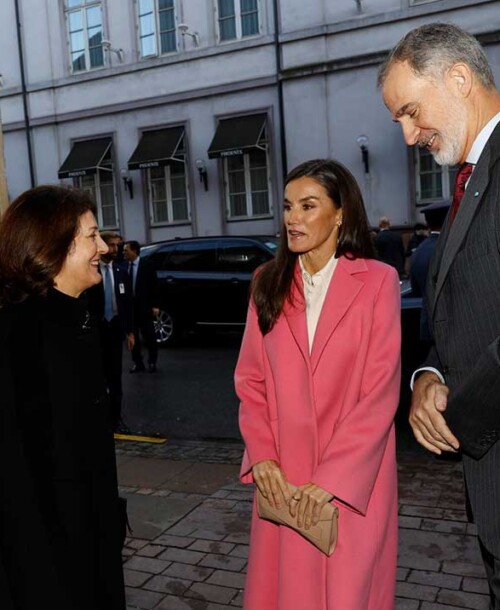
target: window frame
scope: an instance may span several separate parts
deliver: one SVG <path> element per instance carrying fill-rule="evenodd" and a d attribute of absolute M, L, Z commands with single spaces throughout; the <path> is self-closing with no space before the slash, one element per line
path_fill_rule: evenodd
<path fill-rule="evenodd" d="M 222 44 L 249 39 L 255 37 L 260 36 L 262 32 L 262 12 L 260 0 L 256 0 L 257 12 L 257 19 L 258 23 L 257 32 L 243 36 L 242 31 L 242 23 L 241 0 L 233 0 L 234 11 L 235 29 L 236 34 L 234 38 L 222 38 L 221 33 L 219 11 L 219 0 L 214 0 L 215 18 L 216 25 L 217 43 Z"/>
<path fill-rule="evenodd" d="M 250 156 L 249 152 L 243 153 L 243 160 L 245 188 L 246 215 L 231 216 L 231 202 L 229 186 L 229 175 L 228 164 L 231 157 L 222 157 L 223 167 L 223 179 L 224 197 L 226 213 L 226 221 L 230 222 L 234 221 L 262 219 L 272 217 L 273 213 L 272 188 L 269 148 L 267 142 L 257 148 L 265 153 L 266 163 L 266 178 L 268 201 L 268 211 L 263 214 L 253 214 L 253 209 L 251 177 Z"/>
<path fill-rule="evenodd" d="M 161 49 L 160 12 L 158 4 L 158 0 L 152 0 L 154 5 L 153 9 L 154 15 L 154 44 L 155 50 L 153 53 L 143 54 L 142 49 L 142 39 L 145 38 L 141 35 L 140 8 L 140 0 L 137 0 L 136 4 L 137 8 L 136 13 L 137 27 L 138 50 L 140 59 L 145 59 L 174 54 L 179 52 L 179 36 L 177 28 L 177 18 L 178 12 L 177 1 L 173 0 L 173 5 L 172 9 L 174 16 L 175 49 L 163 52 Z"/>
<path fill-rule="evenodd" d="M 414 151 L 415 175 L 415 200 L 417 208 L 425 206 L 432 202 L 441 201 L 447 201 L 452 199 L 453 195 L 453 186 L 455 177 L 458 170 L 458 166 L 438 165 L 431 154 L 425 149 L 416 147 Z M 441 184 L 441 195 L 432 195 L 429 197 L 422 197 L 422 175 L 431 173 L 440 176 Z M 421 170 L 423 156 L 429 156 L 432 161 L 432 171 L 425 171 Z"/>
<path fill-rule="evenodd" d="M 111 155 L 111 164 L 105 163 L 97 169 L 96 173 L 85 176 L 73 177 L 73 185 L 83 191 L 91 194 L 96 206 L 98 227 L 102 230 L 115 230 L 120 228 L 120 220 L 117 196 L 117 185 L 115 177 L 113 160 Z M 103 215 L 103 204 L 101 188 L 101 171 L 110 172 L 111 176 L 111 181 L 113 189 L 113 195 L 115 223 L 111 225 L 109 224 L 104 224 Z M 83 184 L 84 178 L 93 177 L 93 188 L 89 188 Z"/>
<path fill-rule="evenodd" d="M 192 221 L 188 166 L 184 140 L 185 136 L 185 131 L 181 143 L 175 153 L 175 157 L 172 157 L 172 161 L 164 166 L 160 166 L 163 171 L 163 177 L 165 185 L 167 216 L 167 220 L 156 220 L 151 175 L 151 171 L 159 168 L 148 168 L 143 171 L 145 175 L 147 196 L 149 213 L 149 221 L 151 227 L 181 225 L 190 224 Z M 183 219 L 173 220 L 173 205 L 174 199 L 172 195 L 172 174 L 171 169 L 172 163 L 177 163 L 179 162 L 184 164 L 184 180 L 185 196 L 187 217 Z"/>
<path fill-rule="evenodd" d="M 103 0 L 80 0 L 79 4 L 70 7 L 68 0 L 64 0 L 64 14 L 66 29 L 67 46 L 69 58 L 69 69 L 71 74 L 80 74 L 105 68 L 106 64 L 104 50 L 102 46 L 102 41 L 104 37 L 105 25 L 104 20 Z M 84 42 L 84 49 L 85 69 L 74 70 L 74 63 L 72 57 L 73 51 L 72 46 L 69 14 L 79 12 L 82 14 Z M 90 40 L 88 34 L 87 9 L 97 7 L 100 9 L 101 21 L 101 44 L 91 48 L 101 47 L 102 63 L 95 66 L 91 66 L 90 53 Z"/>

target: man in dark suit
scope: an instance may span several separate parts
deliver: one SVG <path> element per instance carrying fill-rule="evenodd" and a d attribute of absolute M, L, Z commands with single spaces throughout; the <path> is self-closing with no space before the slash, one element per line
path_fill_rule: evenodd
<path fill-rule="evenodd" d="M 427 294 L 426 286 L 430 261 L 449 208 L 451 203 L 447 201 L 440 201 L 428 205 L 420 211 L 425 217 L 428 228 L 430 232 L 428 237 L 423 240 L 417 248 L 413 251 L 411 259 L 410 278 L 413 296 L 422 297 L 422 306 L 420 318 L 420 339 L 428 345 L 432 340 L 432 334 L 430 329 L 428 317 Z"/>
<path fill-rule="evenodd" d="M 410 422 L 416 438 L 427 449 L 437 454 L 461 451 L 468 497 L 475 522 L 490 587 L 492 610 L 500 609 L 500 275 L 500 254 L 498 232 L 500 213 L 500 94 L 495 86 L 492 72 L 482 48 L 474 37 L 452 24 L 431 23 L 410 31 L 394 48 L 380 70 L 378 77 L 385 103 L 395 121 L 400 123 L 407 144 L 425 146 L 440 165 L 462 164 L 456 185 L 453 203 L 438 240 L 429 270 L 428 297 L 435 345 L 430 351 L 423 368 L 415 372 Z"/>
<path fill-rule="evenodd" d="M 100 272 L 103 277 L 103 281 L 88 290 L 90 314 L 97 317 L 102 345 L 104 370 L 109 397 L 114 427 L 117 432 L 129 432 L 122 419 L 122 368 L 123 344 L 126 340 L 128 350 L 133 349 L 134 344 L 132 287 L 127 269 L 116 263 L 120 238 L 119 234 L 109 231 L 101 233 L 102 238 L 108 246 L 108 252 L 101 255 L 99 265 Z"/>
<path fill-rule="evenodd" d="M 393 266 L 398 272 L 401 278 L 403 276 L 405 263 L 405 251 L 402 238 L 399 234 L 390 229 L 390 221 L 385 215 L 379 219 L 379 231 L 375 238 L 374 243 L 378 256 L 379 260 Z"/>
<path fill-rule="evenodd" d="M 134 313 L 134 325 L 135 343 L 132 353 L 133 364 L 130 373 L 140 372 L 145 370 L 142 354 L 142 342 L 144 341 L 148 351 L 148 370 L 153 374 L 156 370 L 158 350 L 153 320 L 160 312 L 159 305 L 158 284 L 156 272 L 151 265 L 140 257 L 140 244 L 134 240 L 124 242 L 124 258 L 128 265 L 128 269 L 133 289 Z"/>

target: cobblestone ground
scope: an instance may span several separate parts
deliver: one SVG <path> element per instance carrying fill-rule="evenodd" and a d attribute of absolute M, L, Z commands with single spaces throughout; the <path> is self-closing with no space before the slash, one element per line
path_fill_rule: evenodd
<path fill-rule="evenodd" d="M 117 454 L 121 471 L 133 462 L 137 481 L 142 478 L 147 484 L 121 485 L 121 491 L 133 502 L 156 502 L 158 512 L 170 513 L 170 519 L 156 526 L 150 512 L 139 528 L 148 535 L 133 534 L 127 540 L 124 555 L 128 610 L 219 610 L 241 607 L 247 559 L 252 490 L 238 482 L 236 475 L 242 452 L 242 444 L 221 442 L 171 441 L 161 445 L 125 442 L 117 442 Z M 467 522 L 464 508 L 462 469 L 460 462 L 417 453 L 402 453 L 398 458 L 399 480 L 399 544 L 396 610 L 489 610 L 489 601 L 474 526 Z M 160 476 L 163 464 L 165 474 Z"/>

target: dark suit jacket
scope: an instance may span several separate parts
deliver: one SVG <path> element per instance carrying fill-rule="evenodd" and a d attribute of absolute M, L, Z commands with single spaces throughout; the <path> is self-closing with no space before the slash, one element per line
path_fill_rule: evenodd
<path fill-rule="evenodd" d="M 151 317 L 152 314 L 151 310 L 155 307 L 160 307 L 159 298 L 158 282 L 155 269 L 145 260 L 139 258 L 134 296 L 134 300 L 137 310 L 141 316 L 147 316 Z"/>
<path fill-rule="evenodd" d="M 128 272 L 126 268 L 120 264 L 113 262 L 114 285 L 117 307 L 117 314 L 119 318 L 123 336 L 124 337 L 133 331 L 133 304 L 132 289 Z M 87 291 L 89 302 L 89 308 L 91 315 L 95 317 L 101 324 L 104 320 L 104 286 L 102 282 L 92 287 Z"/>
<path fill-rule="evenodd" d="M 393 266 L 401 275 L 404 271 L 405 259 L 405 252 L 401 236 L 397 233 L 388 229 L 379 231 L 374 240 L 376 250 L 377 250 L 379 260 Z"/>
<path fill-rule="evenodd" d="M 427 290 L 436 346 L 430 351 L 426 364 L 435 367 L 443 373 L 450 390 L 448 405 L 444 415 L 450 428 L 460 441 L 463 452 L 464 469 L 469 497 L 481 540 L 494 555 L 500 557 L 500 380 L 500 125 L 498 124 L 485 147 L 470 180 L 456 217 L 451 227 L 447 216 L 430 266 Z"/>
<path fill-rule="evenodd" d="M 420 339 L 428 341 L 432 341 L 432 333 L 429 326 L 428 313 L 428 305 L 426 297 L 426 286 L 430 261 L 436 245 L 439 234 L 433 233 L 423 241 L 415 250 L 412 255 L 410 273 L 410 277 L 412 290 L 412 294 L 417 297 L 423 297 L 421 314 L 420 319 Z"/>

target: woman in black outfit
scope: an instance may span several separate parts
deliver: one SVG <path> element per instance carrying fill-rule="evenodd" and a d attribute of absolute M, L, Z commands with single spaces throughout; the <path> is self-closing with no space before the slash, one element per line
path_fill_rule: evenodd
<path fill-rule="evenodd" d="M 55 610 L 125 610 L 125 602 L 121 553 L 120 520 L 114 444 L 96 328 L 88 313 L 84 290 L 101 281 L 98 266 L 99 255 L 108 249 L 100 237 L 95 217 L 95 208 L 88 195 L 77 190 L 56 186 L 41 186 L 22 193 L 8 208 L 0 223 L 0 442 L 0 604 L 3 610 L 31 610 L 45 606 Z"/>

